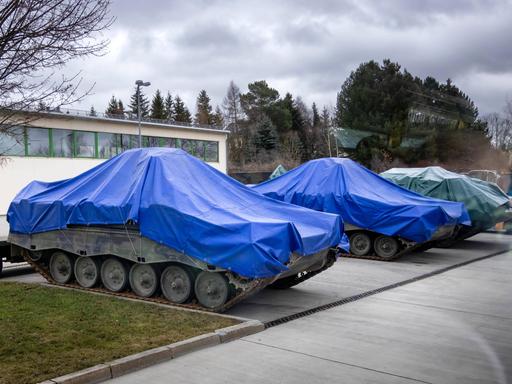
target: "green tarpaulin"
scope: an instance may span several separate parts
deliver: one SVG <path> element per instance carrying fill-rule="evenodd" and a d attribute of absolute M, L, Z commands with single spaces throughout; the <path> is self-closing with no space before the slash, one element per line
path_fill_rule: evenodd
<path fill-rule="evenodd" d="M 464 203 L 468 211 L 474 228 L 485 229 L 492 227 L 497 223 L 511 218 L 509 197 L 495 184 L 445 170 L 440 167 L 434 166 L 423 168 L 394 168 L 382 173 L 381 175 L 401 186 L 426 196 Z"/>
<path fill-rule="evenodd" d="M 287 172 L 287 171 L 280 163 L 274 170 L 269 177 L 270 180 L 280 176 Z"/>

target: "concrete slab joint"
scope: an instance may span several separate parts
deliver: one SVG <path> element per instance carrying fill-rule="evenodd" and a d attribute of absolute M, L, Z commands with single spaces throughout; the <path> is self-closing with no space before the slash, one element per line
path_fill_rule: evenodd
<path fill-rule="evenodd" d="M 217 330 L 213 333 L 205 334 L 164 346 L 148 350 L 118 359 L 106 364 L 102 364 L 46 381 L 39 384 L 92 384 L 101 382 L 109 379 L 118 377 L 128 373 L 184 355 L 194 351 L 227 342 L 265 330 L 263 322 L 252 320 L 237 325 Z"/>

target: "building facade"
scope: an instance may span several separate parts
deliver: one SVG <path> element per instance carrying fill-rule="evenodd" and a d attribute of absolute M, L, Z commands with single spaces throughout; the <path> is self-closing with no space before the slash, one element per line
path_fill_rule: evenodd
<path fill-rule="evenodd" d="M 8 134 L 0 130 L 0 154 L 1 158 L 0 171 L 0 215 L 5 215 L 10 202 L 19 190 L 33 180 L 54 181 L 73 177 L 128 149 L 138 148 L 138 121 L 122 116 L 115 116 L 79 111 L 68 110 L 64 111 L 53 111 L 20 113 L 10 118 Z M 218 128 L 189 125 L 173 122 L 150 120 L 144 120 L 141 125 L 142 147 L 163 147 L 180 148 L 205 161 L 225 174 L 227 170 L 226 143 L 228 132 Z"/>

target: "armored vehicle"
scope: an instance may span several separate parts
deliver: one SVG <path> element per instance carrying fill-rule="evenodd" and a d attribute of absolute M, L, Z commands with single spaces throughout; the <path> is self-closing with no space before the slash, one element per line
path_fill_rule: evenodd
<path fill-rule="evenodd" d="M 464 203 L 471 219 L 471 226 L 459 226 L 452 240 L 462 240 L 492 227 L 499 223 L 512 220 L 512 207 L 510 203 L 510 197 L 494 183 L 448 171 L 438 166 L 422 168 L 393 168 L 380 175 L 405 188 L 425 196 Z M 440 245 L 449 245 L 451 241 L 444 241 Z"/>
<path fill-rule="evenodd" d="M 160 296 L 177 305 L 197 306 L 214 311 L 222 311 L 249 295 L 272 283 L 282 288 L 294 285 L 332 266 L 336 256 L 332 249 L 343 240 L 343 222 L 338 215 L 319 213 L 264 197 L 182 150 L 166 148 L 148 148 L 127 151 L 71 179 L 50 183 L 35 181 L 26 186 L 11 203 L 7 216 L 10 226 L 9 240 L 13 257 L 23 257 L 52 283 L 159 300 Z"/>
<path fill-rule="evenodd" d="M 325 158 L 310 161 L 272 180 L 266 181 L 252 188 L 264 195 L 282 201 L 324 212 L 336 213 L 343 217 L 345 224 L 345 230 L 350 239 L 350 256 L 369 258 L 383 260 L 391 260 L 421 246 L 424 250 L 435 240 L 450 237 L 458 224 L 470 224 L 469 216 L 463 204 L 428 198 L 398 186 L 374 173 L 357 163 L 347 158 Z"/>

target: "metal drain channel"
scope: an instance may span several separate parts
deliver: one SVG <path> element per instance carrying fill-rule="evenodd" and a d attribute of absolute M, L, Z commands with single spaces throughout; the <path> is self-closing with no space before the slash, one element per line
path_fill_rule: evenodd
<path fill-rule="evenodd" d="M 300 312 L 273 320 L 264 323 L 266 328 L 270 328 L 279 325 L 329 309 L 353 302 L 379 293 L 425 279 L 463 266 L 500 255 L 508 252 L 511 250 L 503 250 L 494 253 L 458 263 L 453 265 L 436 270 L 405 280 L 382 287 L 345 298 L 326 304 L 322 305 Z"/>

